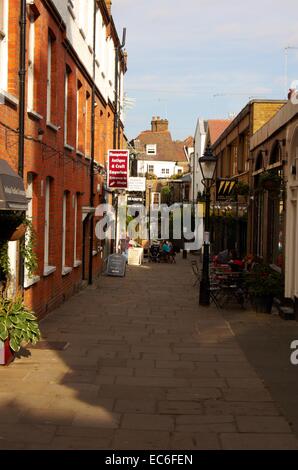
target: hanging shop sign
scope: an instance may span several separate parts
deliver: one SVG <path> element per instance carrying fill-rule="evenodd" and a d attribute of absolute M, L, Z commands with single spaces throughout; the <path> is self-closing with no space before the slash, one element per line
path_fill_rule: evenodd
<path fill-rule="evenodd" d="M 217 179 L 216 184 L 216 200 L 219 201 L 223 201 L 229 199 L 234 195 L 234 191 L 235 187 L 237 181 L 234 179 Z"/>
<path fill-rule="evenodd" d="M 129 160 L 129 150 L 109 150 L 108 155 L 108 189 L 127 189 L 128 187 Z"/>
<path fill-rule="evenodd" d="M 5 160 L 0 159 L 0 210 L 18 210 L 22 211 L 27 210 L 28 206 L 28 202 L 26 196 L 23 180 L 10 166 Z"/>

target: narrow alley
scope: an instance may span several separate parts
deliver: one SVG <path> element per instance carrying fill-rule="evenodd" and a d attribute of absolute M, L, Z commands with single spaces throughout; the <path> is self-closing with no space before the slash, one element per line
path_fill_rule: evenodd
<path fill-rule="evenodd" d="M 163 264 L 147 263 L 140 267 L 129 267 L 125 278 L 100 277 L 94 286 L 81 291 L 41 322 L 42 340 L 38 345 L 27 350 L 8 367 L 0 369 L 0 449 L 246 449 L 298 449 L 298 441 L 287 419 L 282 415 L 280 403 L 274 402 L 267 385 L 249 362 L 222 313 L 213 307 L 203 308 L 198 306 L 198 293 L 193 284 L 190 261 L 179 256 L 176 264 Z M 250 312 L 234 312 L 240 323 L 240 314 L 247 320 Z M 228 313 L 233 325 L 233 310 Z M 280 318 L 269 320 L 284 323 Z"/>

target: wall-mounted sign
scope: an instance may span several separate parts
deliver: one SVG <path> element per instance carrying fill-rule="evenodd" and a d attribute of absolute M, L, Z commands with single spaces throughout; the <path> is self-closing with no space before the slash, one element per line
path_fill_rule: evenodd
<path fill-rule="evenodd" d="M 234 189 L 236 184 L 236 180 L 234 179 L 218 179 L 216 182 L 216 199 L 217 201 L 224 200 L 231 198 L 234 194 Z"/>
<path fill-rule="evenodd" d="M 129 178 L 128 191 L 133 192 L 145 192 L 146 190 L 146 178 L 144 177 L 131 177 Z"/>
<path fill-rule="evenodd" d="M 108 155 L 108 187 L 111 189 L 128 189 L 128 182 L 129 160 L 129 150 L 109 150 Z"/>

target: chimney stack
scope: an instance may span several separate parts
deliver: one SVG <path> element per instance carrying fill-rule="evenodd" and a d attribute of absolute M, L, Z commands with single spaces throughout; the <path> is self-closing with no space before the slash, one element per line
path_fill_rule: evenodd
<path fill-rule="evenodd" d="M 106 6 L 110 15 L 111 15 L 112 0 L 105 0 Z"/>
<path fill-rule="evenodd" d="M 157 117 L 153 116 L 152 119 L 151 124 L 151 128 L 152 132 L 164 132 L 168 131 L 168 120 L 166 119 L 161 119 L 158 115 Z"/>

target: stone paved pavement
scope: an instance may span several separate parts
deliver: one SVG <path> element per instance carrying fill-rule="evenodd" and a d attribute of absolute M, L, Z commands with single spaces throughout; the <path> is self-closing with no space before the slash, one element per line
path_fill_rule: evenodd
<path fill-rule="evenodd" d="M 7 449 L 177 449 L 298 449 L 298 442 L 289 424 L 263 382 L 247 359 L 222 313 L 212 308 L 204 309 L 198 307 L 189 261 L 178 258 L 176 265 L 147 264 L 140 268 L 130 268 L 125 279 L 101 277 L 97 286 L 82 291 L 45 319 L 41 325 L 44 339 L 48 341 L 67 341 L 70 347 L 63 351 L 31 349 L 31 356 L 18 359 L 9 367 L 0 369 L 0 448 Z"/>

